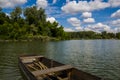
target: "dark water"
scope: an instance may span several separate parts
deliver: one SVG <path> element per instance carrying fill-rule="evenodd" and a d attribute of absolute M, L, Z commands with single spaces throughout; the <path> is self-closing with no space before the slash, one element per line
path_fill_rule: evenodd
<path fill-rule="evenodd" d="M 47 57 L 58 61 L 63 63 L 70 64 L 81 70 L 85 71 L 98 76 L 106 78 L 110 78 L 112 80 L 120 80 L 120 41 L 118 40 L 69 40 L 71 41 L 67 41 L 49 42 L 42 42 L 38 41 L 28 42 L 0 42 L 0 80 L 23 80 L 23 79 L 19 70 L 18 63 L 18 56 L 22 54 L 32 54 L 43 55 Z"/>

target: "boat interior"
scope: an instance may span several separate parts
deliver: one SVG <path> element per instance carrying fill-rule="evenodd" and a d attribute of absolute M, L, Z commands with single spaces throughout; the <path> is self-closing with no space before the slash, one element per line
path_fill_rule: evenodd
<path fill-rule="evenodd" d="M 38 79 L 36 80 L 101 80 L 101 79 L 88 73 L 86 73 L 75 68 L 70 65 L 66 65 L 58 62 L 51 59 L 46 58 L 42 56 L 34 56 L 29 57 L 22 57 L 20 58 L 24 64 L 24 65 L 29 71 L 33 75 Z"/>

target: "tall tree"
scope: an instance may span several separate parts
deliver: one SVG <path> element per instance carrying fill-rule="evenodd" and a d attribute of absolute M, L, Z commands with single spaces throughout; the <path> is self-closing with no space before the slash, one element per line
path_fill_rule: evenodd
<path fill-rule="evenodd" d="M 26 17 L 26 19 L 30 25 L 33 24 L 37 25 L 39 22 L 45 22 L 46 20 L 45 10 L 41 8 L 40 8 L 38 11 L 36 6 L 35 6 L 31 7 L 29 7 L 25 9 L 24 14 Z"/>
<path fill-rule="evenodd" d="M 116 33 L 116 38 L 119 39 L 120 39 L 120 32 Z"/>
<path fill-rule="evenodd" d="M 22 18 L 20 16 L 22 13 L 22 9 L 20 7 L 16 7 L 11 13 L 11 19 L 14 21 L 18 21 L 18 19 Z"/>
<path fill-rule="evenodd" d="M 0 25 L 4 24 L 7 20 L 8 22 L 6 14 L 3 12 L 2 13 L 2 8 L 0 6 Z"/>

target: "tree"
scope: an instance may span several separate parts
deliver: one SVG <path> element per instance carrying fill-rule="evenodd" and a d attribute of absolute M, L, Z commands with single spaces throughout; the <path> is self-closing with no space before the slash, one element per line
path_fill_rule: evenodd
<path fill-rule="evenodd" d="M 120 32 L 116 33 L 116 38 L 119 39 L 120 39 Z"/>
<path fill-rule="evenodd" d="M 29 7 L 25 9 L 24 14 L 26 18 L 26 20 L 27 20 L 29 25 L 34 24 L 35 24 L 35 26 L 39 25 L 39 22 L 45 23 L 46 21 L 46 19 L 45 10 L 41 8 L 40 8 L 38 11 L 36 6 L 35 6 L 31 7 Z"/>
<path fill-rule="evenodd" d="M 0 6 L 0 11 L 1 13 L 2 9 Z"/>
<path fill-rule="evenodd" d="M 0 8 L 0 25 L 3 25 L 4 23 L 9 21 L 9 19 L 3 11 L 2 13 L 2 8 Z"/>
<path fill-rule="evenodd" d="M 13 22 L 18 21 L 21 17 L 20 16 L 22 13 L 22 9 L 20 7 L 16 7 L 10 14 L 11 14 L 11 20 L 12 18 Z"/>
<path fill-rule="evenodd" d="M 63 31 L 63 26 L 61 26 L 57 28 L 56 38 L 57 37 L 60 39 L 65 39 L 66 36 L 64 30 Z"/>
<path fill-rule="evenodd" d="M 58 27 L 59 25 L 60 24 L 56 22 L 52 23 L 48 22 L 50 21 L 46 21 L 46 17 L 45 10 L 41 8 L 39 9 L 35 8 L 37 7 L 35 6 L 31 7 L 28 7 L 23 10 L 19 7 L 17 7 L 10 13 L 10 17 L 8 16 L 3 12 L 2 11 L 1 7 L 0 10 L 0 38 L 3 39 L 3 38 L 8 39 L 17 39 L 32 38 L 36 37 L 43 36 L 55 37 L 60 39 L 64 39 L 65 35 L 65 33 L 62 26 Z M 22 10 L 24 14 L 25 15 L 21 16 L 22 12 Z"/>

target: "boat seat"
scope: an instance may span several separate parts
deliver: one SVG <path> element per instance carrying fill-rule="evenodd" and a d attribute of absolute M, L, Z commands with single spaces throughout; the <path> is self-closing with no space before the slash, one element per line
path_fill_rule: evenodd
<path fill-rule="evenodd" d="M 23 63 L 30 63 L 34 61 L 38 58 L 42 58 L 44 56 L 31 56 L 27 57 L 20 57 L 20 59 L 21 59 Z"/>
<path fill-rule="evenodd" d="M 41 70 L 33 71 L 32 74 L 37 77 L 38 76 L 51 73 L 62 71 L 74 68 L 70 65 L 64 65 L 62 66 L 50 68 L 43 70 Z"/>

